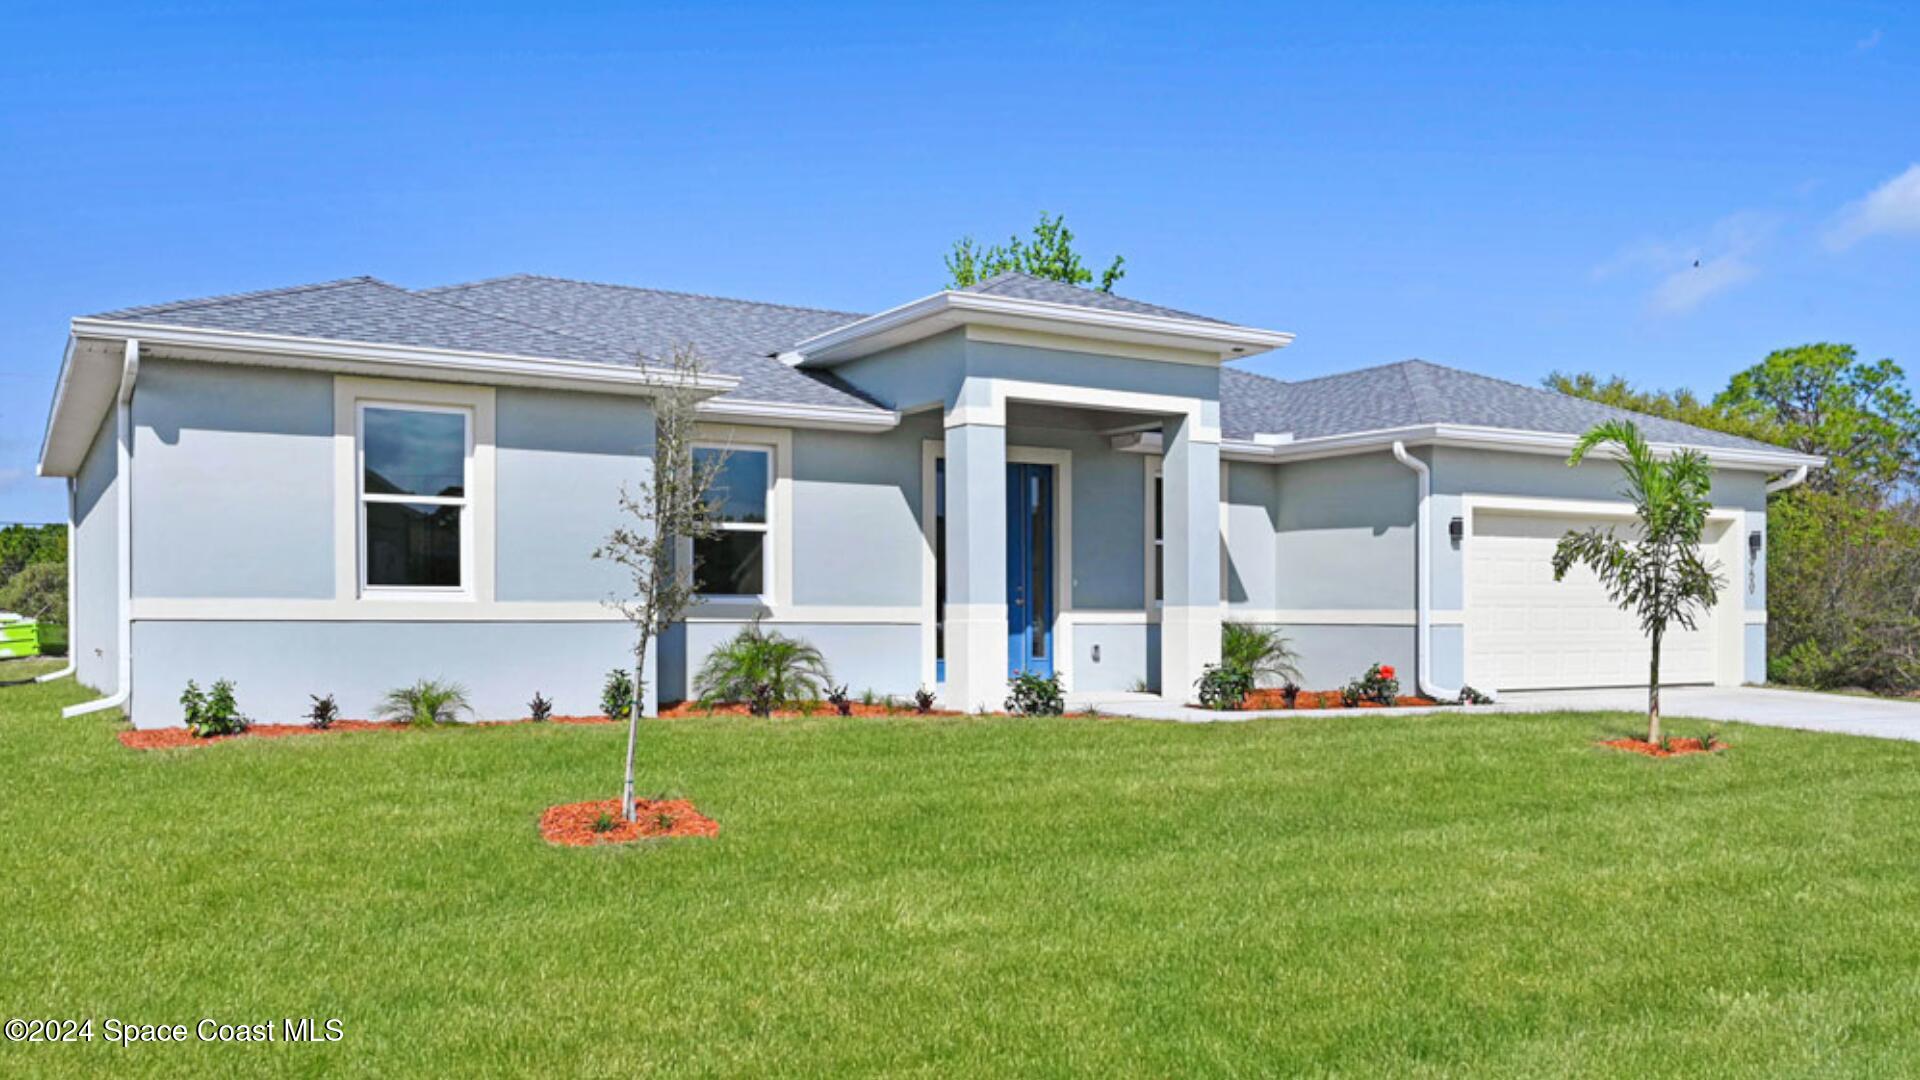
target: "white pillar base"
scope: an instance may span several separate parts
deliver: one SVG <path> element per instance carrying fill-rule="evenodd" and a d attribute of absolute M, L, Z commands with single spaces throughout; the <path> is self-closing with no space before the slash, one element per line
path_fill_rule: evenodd
<path fill-rule="evenodd" d="M 1206 666 L 1220 661 L 1221 610 L 1217 604 L 1200 606 L 1163 606 L 1161 613 L 1161 696 L 1167 701 L 1183 704 L 1197 699 L 1196 685 Z"/>
<path fill-rule="evenodd" d="M 1007 693 L 1008 619 L 1006 606 L 990 604 L 957 605 L 948 603 L 945 619 L 946 675 L 943 697 L 947 707 L 963 711 L 998 710 L 1003 706 Z"/>

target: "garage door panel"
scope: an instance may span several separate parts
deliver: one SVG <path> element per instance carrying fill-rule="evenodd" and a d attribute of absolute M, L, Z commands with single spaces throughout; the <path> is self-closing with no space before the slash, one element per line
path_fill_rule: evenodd
<path fill-rule="evenodd" d="M 1581 566 L 1571 569 L 1563 581 L 1554 582 L 1550 561 L 1557 542 L 1568 531 L 1596 526 L 1626 529 L 1616 521 L 1556 516 L 1483 513 L 1477 516 L 1467 561 L 1467 632 L 1470 681 L 1497 689 L 1518 689 L 1645 684 L 1651 650 L 1634 617 L 1609 601 L 1595 574 Z M 1713 682 L 1717 657 L 1710 613 L 1695 631 L 1671 626 L 1663 647 L 1663 682 Z"/>

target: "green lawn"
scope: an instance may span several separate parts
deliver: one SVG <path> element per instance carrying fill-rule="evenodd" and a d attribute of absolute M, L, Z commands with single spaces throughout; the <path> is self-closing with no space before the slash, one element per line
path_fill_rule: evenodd
<path fill-rule="evenodd" d="M 611 726 L 347 734 L 139 754 L 118 745 L 112 716 L 60 721 L 56 708 L 86 695 L 69 683 L 0 690 L 0 1013 L 157 1022 L 339 1016 L 346 1039 L 324 1046 L 0 1046 L 0 1075 L 346 1069 L 363 1074 L 924 1073 L 1911 1074 L 1920 1069 L 1920 745 L 1733 726 L 1728 755 L 1654 761 L 1590 745 L 1634 726 L 1626 716 L 1366 716 L 1191 726 L 1110 720 L 694 720 L 643 728 L 643 788 L 688 795 L 723 823 L 721 837 L 620 850 L 550 850 L 534 830 L 543 806 L 614 793 L 623 732 Z"/>

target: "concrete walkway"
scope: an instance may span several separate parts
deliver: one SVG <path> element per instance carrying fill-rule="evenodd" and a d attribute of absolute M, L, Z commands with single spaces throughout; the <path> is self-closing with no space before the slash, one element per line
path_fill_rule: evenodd
<path fill-rule="evenodd" d="M 1664 716 L 1691 718 L 1920 741 L 1920 701 L 1905 701 L 1750 687 L 1678 687 L 1662 691 Z M 1381 715 L 1378 710 L 1316 710 L 1304 713 L 1281 710 L 1220 713 L 1165 702 L 1156 696 L 1144 694 L 1109 694 L 1068 696 L 1072 711 L 1092 707 L 1106 714 L 1188 722 L 1225 722 L 1285 716 L 1335 717 L 1351 714 Z M 1646 705 L 1645 689 L 1627 689 L 1509 692 L 1496 705 L 1474 708 L 1476 712 L 1606 711 L 1642 713 Z M 1458 711 L 1456 707 L 1396 709 L 1392 715 Z"/>

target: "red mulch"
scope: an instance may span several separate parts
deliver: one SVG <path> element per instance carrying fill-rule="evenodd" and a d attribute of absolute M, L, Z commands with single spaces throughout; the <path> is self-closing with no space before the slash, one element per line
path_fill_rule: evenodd
<path fill-rule="evenodd" d="M 1597 745 L 1657 758 L 1661 758 L 1702 753 L 1714 753 L 1726 748 L 1726 744 L 1718 741 L 1710 748 L 1704 745 L 1704 740 L 1695 738 L 1669 738 L 1666 748 L 1639 738 L 1621 738 L 1602 742 Z"/>
<path fill-rule="evenodd" d="M 700 717 L 731 716 L 745 717 L 752 715 L 749 707 L 742 703 L 717 703 L 711 706 L 703 706 L 696 702 L 682 702 L 660 709 L 660 719 L 678 719 Z M 920 715 L 955 717 L 965 715 L 959 712 L 937 709 L 924 715 L 911 706 L 875 704 L 870 705 L 854 701 L 851 705 L 851 715 L 857 717 L 913 716 Z M 777 709 L 771 714 L 774 719 L 799 719 L 809 715 L 795 709 Z M 831 717 L 839 715 L 833 706 L 824 703 L 811 714 L 816 717 Z"/>
<path fill-rule="evenodd" d="M 1345 708 L 1340 693 L 1336 691 L 1313 691 L 1301 690 L 1292 708 L 1300 711 Z M 1244 700 L 1242 710 L 1275 710 L 1288 708 L 1282 691 L 1278 689 L 1257 689 Z M 1395 699 L 1396 707 L 1430 706 L 1438 703 L 1433 699 L 1417 696 L 1401 696 Z M 1377 709 L 1386 707 L 1376 702 L 1366 701 L 1355 707 Z"/>
<path fill-rule="evenodd" d="M 636 822 L 627 822 L 620 812 L 621 804 L 619 798 L 551 806 L 543 813 L 540 820 L 540 833 L 549 843 L 568 846 L 589 846 L 624 843 L 645 839 L 684 837 L 714 837 L 719 831 L 719 823 L 701 814 L 689 800 L 635 800 Z M 594 826 L 603 813 L 613 816 L 613 828 L 597 833 Z M 663 824 L 661 815 L 666 815 L 669 820 Z"/>
<path fill-rule="evenodd" d="M 194 747 L 249 737 L 272 738 L 307 735 L 319 735 L 334 732 L 379 730 L 388 731 L 408 729 L 409 725 L 405 722 L 340 719 L 326 729 L 317 729 L 304 724 L 255 724 L 240 734 L 195 737 L 186 727 L 126 730 L 118 733 L 118 739 L 124 746 L 139 750 L 152 750 Z M 611 722 L 605 716 L 553 716 L 546 722 L 560 724 L 598 724 Z M 500 724 L 531 723 L 530 719 L 475 721 L 476 726 L 490 726 Z"/>

